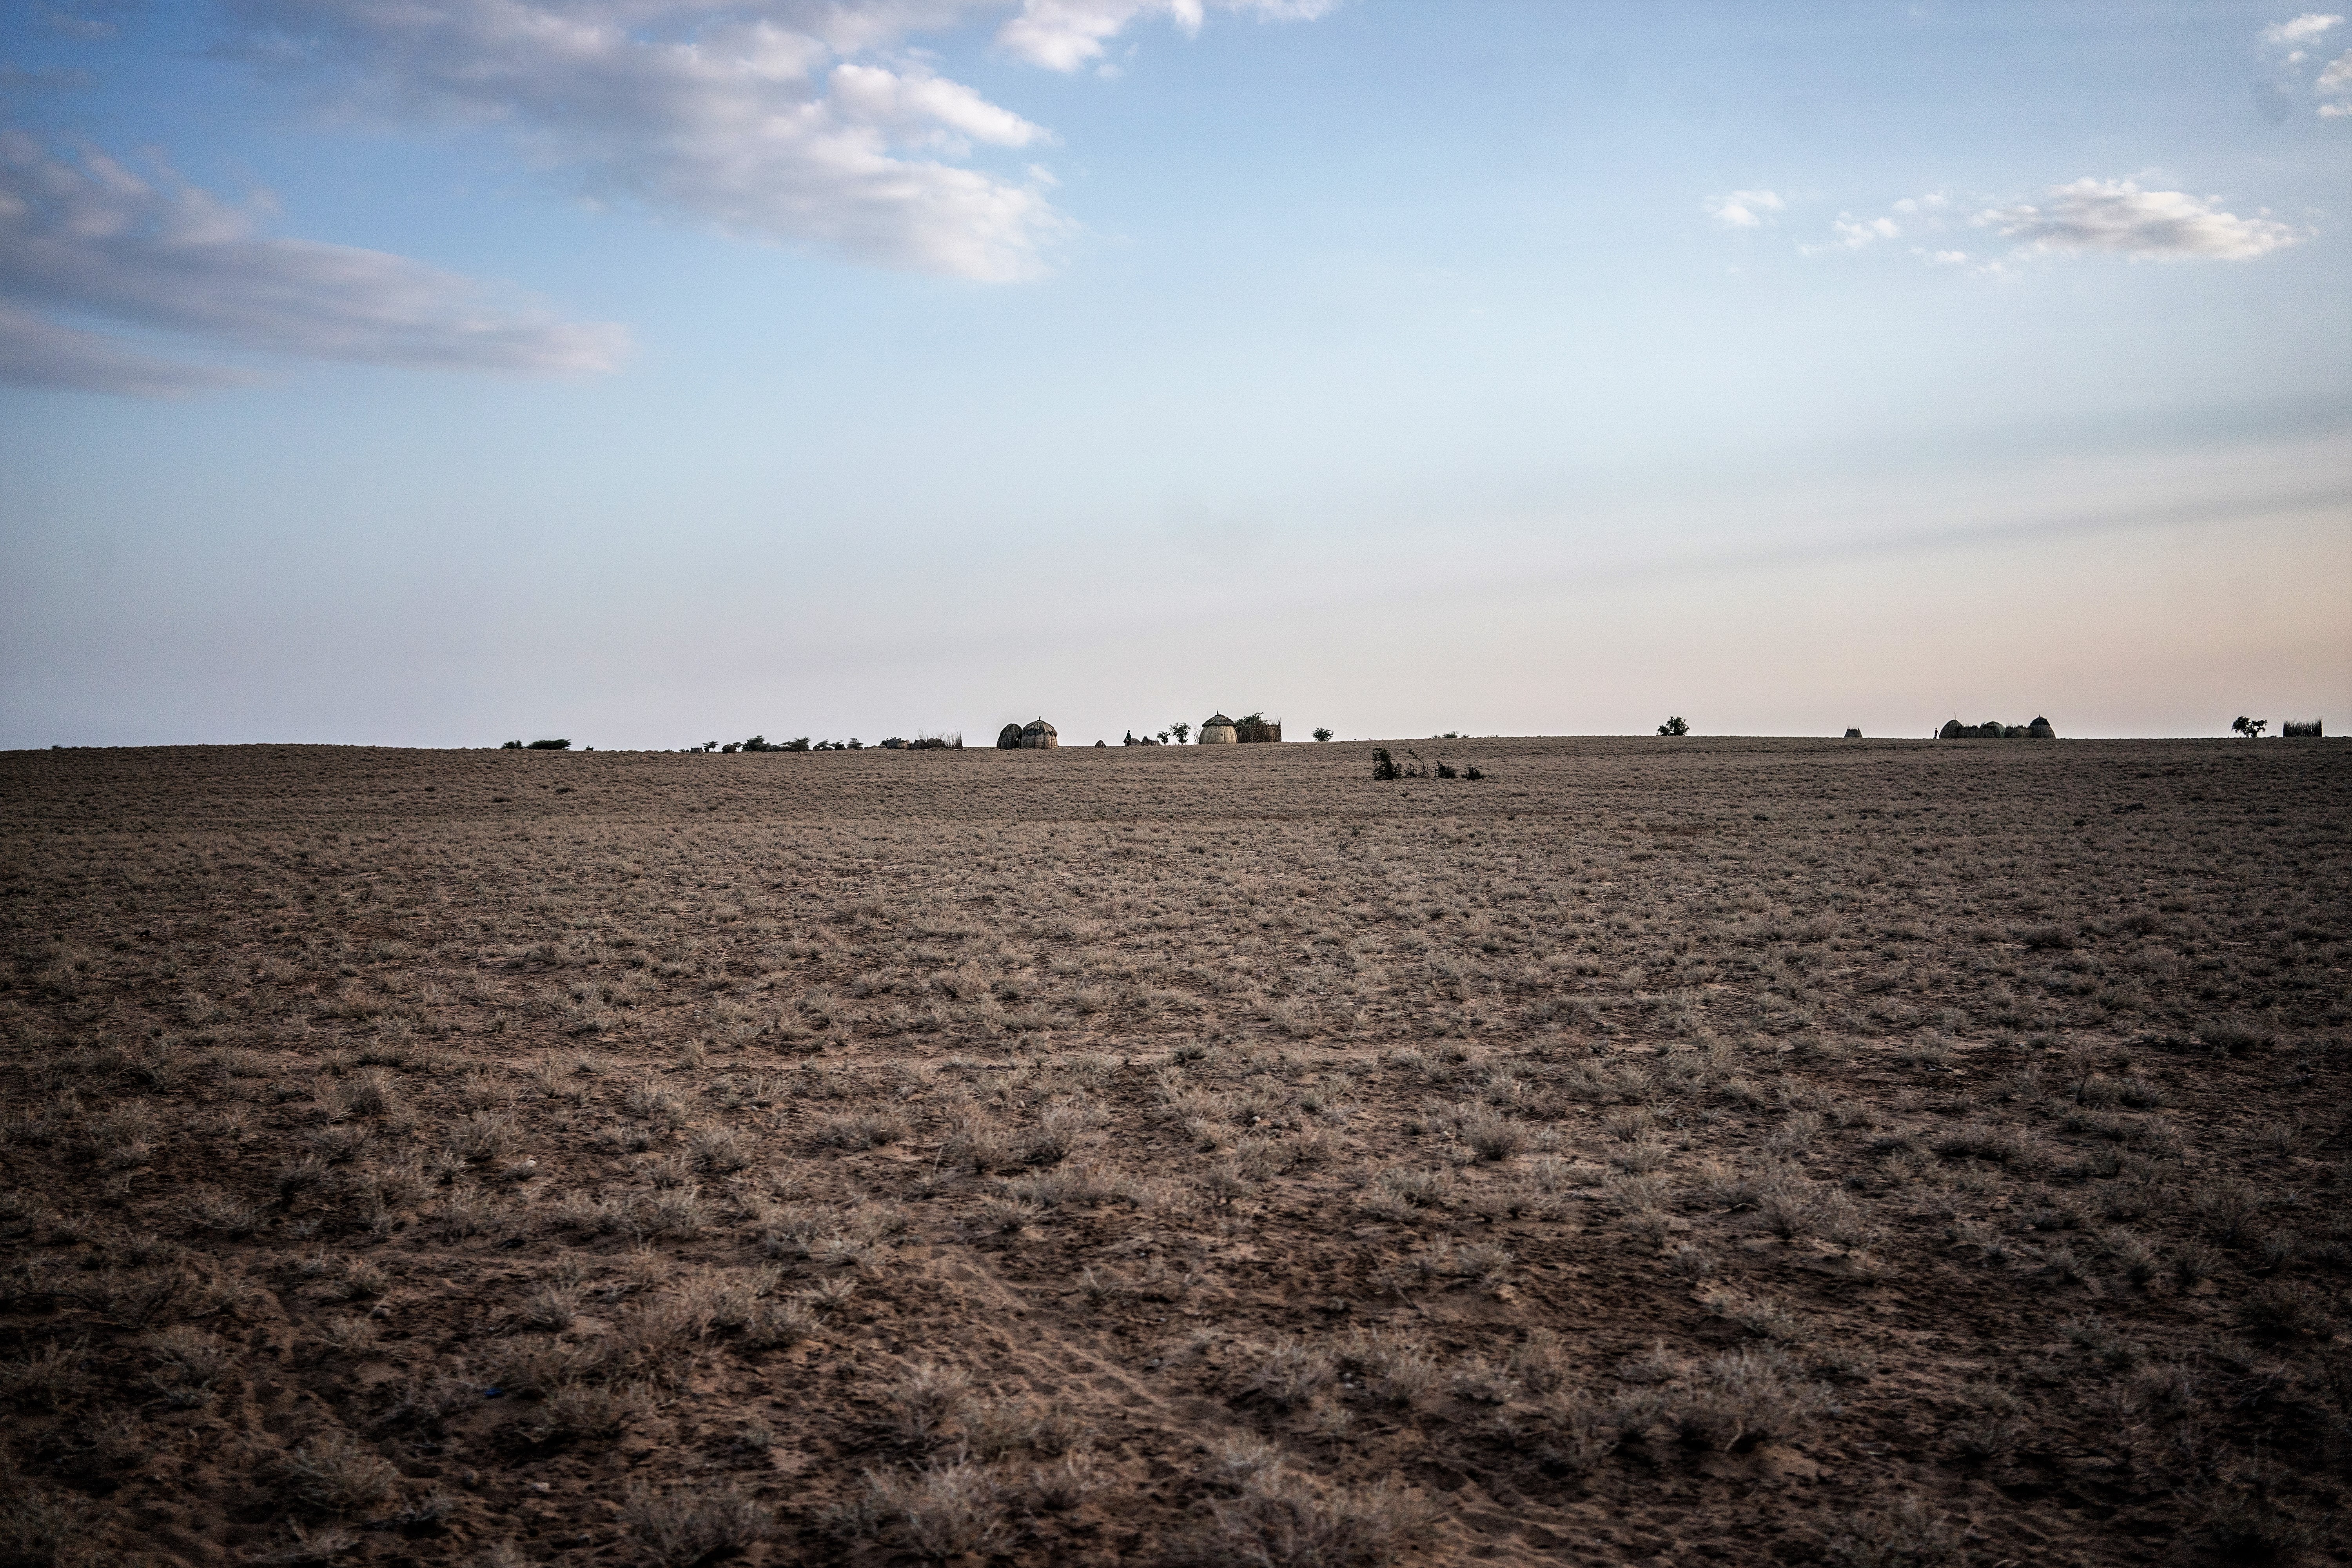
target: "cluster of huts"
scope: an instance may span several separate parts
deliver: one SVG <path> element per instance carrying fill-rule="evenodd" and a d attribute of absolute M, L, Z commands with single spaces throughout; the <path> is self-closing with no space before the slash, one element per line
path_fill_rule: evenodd
<path fill-rule="evenodd" d="M 2006 724 L 1990 721 L 1976 725 L 1967 725 L 1955 719 L 1948 721 L 1938 732 L 1938 738 L 1944 740 L 1971 738 L 1998 739 L 2056 739 L 2054 729 L 2045 717 L 2037 716 L 2027 725 Z"/>
<path fill-rule="evenodd" d="M 1000 731 L 996 743 L 997 749 L 1058 749 L 1059 743 L 1057 729 L 1040 716 L 1026 724 L 1008 723 Z"/>
<path fill-rule="evenodd" d="M 1203 745 L 1281 742 L 1282 723 L 1255 712 L 1236 721 L 1218 711 L 1202 722 L 1199 729 L 1196 743 Z M 1060 743 L 1056 728 L 1040 716 L 1026 724 L 1008 723 L 1001 730 L 996 742 L 997 749 L 1059 749 Z M 1155 743 L 1138 740 L 1129 734 L 1127 744 Z"/>
<path fill-rule="evenodd" d="M 1254 713 L 1238 720 L 1230 719 L 1219 712 L 1203 721 L 1199 731 L 1197 744 L 1277 742 L 1283 739 L 1280 721 L 1266 721 L 1262 714 Z"/>

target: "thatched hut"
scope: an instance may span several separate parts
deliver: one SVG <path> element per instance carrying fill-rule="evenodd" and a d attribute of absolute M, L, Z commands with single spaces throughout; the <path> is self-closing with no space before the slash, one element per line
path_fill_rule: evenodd
<path fill-rule="evenodd" d="M 1040 716 L 1019 730 L 1018 744 L 1021 749 L 1059 749 L 1058 731 Z"/>
<path fill-rule="evenodd" d="M 2284 721 L 2282 731 L 2283 738 L 2324 738 L 2323 720 L 2315 719 L 2310 721 Z"/>
<path fill-rule="evenodd" d="M 1202 722 L 1196 743 L 1203 745 L 1237 743 L 1239 738 L 1234 721 L 1219 711 Z"/>
<path fill-rule="evenodd" d="M 1243 743 L 1279 742 L 1282 739 L 1280 721 L 1267 721 L 1261 713 L 1253 713 L 1234 721 L 1237 740 Z"/>
<path fill-rule="evenodd" d="M 2045 716 L 2037 716 L 2026 729 L 2026 738 L 2040 739 L 2056 739 L 2054 729 Z"/>
<path fill-rule="evenodd" d="M 996 743 L 997 749 L 1021 749 L 1023 742 L 1023 728 L 1017 721 L 1004 726 L 1000 731 Z"/>
<path fill-rule="evenodd" d="M 1852 739 L 1863 738 L 1863 731 L 1857 727 L 1850 727 L 1845 731 L 1843 738 Z"/>

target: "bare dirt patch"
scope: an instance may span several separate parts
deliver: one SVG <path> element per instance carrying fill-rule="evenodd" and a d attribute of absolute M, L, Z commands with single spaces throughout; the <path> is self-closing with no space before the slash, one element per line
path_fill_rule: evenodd
<path fill-rule="evenodd" d="M 1367 746 L 654 756 L 260 748 L 17 753 L 1 757 L 0 1107 L 0 1559 L 11 1563 L 2103 1563 L 2194 1560 L 2341 1561 L 2347 1439 L 2352 757 L 2340 744 L 1648 741 L 1460 743 L 1486 778 L 1372 783 Z"/>

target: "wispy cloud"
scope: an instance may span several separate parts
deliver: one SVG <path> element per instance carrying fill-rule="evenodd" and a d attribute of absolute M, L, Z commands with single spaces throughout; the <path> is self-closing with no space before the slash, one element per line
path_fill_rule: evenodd
<path fill-rule="evenodd" d="M 1204 20 L 1204 0 L 1024 0 L 1019 15 L 1007 20 L 995 35 L 999 45 L 1033 64 L 1063 72 L 1072 71 L 1100 59 L 1109 41 L 1137 20 L 1164 16 L 1189 35 L 1198 32 Z M 1311 20 L 1332 9 L 1337 0 L 1213 0 L 1218 10 L 1255 13 L 1272 19 Z"/>
<path fill-rule="evenodd" d="M 908 38 L 1009 8 L 985 0 L 230 0 L 247 29 L 246 50 L 276 68 L 337 73 L 394 116 L 436 116 L 510 127 L 527 158 L 584 195 L 829 252 L 856 261 L 996 282 L 1035 275 L 1069 226 L 1030 168 L 998 173 L 965 164 L 975 147 L 1021 150 L 1053 140 L 1042 127 L 933 71 Z M 1162 15 L 1191 29 L 1202 25 L 1202 0 L 1028 0 L 994 35 L 1009 54 L 1059 71 L 1098 58 L 1109 39 L 1140 18 Z M 1323 4 L 1221 0 L 1220 8 L 1282 16 L 1313 16 Z"/>
<path fill-rule="evenodd" d="M 2311 80 L 2313 48 L 2346 25 L 2346 16 L 2338 14 L 2304 13 L 2288 21 L 2268 25 L 2257 34 L 2257 42 L 2271 80 L 2256 83 L 2256 103 L 2273 119 L 2284 119 L 2305 86 L 2320 100 L 2316 111 L 2323 119 L 2352 115 L 2352 50 L 2345 50 L 2320 68 L 2315 79 Z"/>
<path fill-rule="evenodd" d="M 2264 208 L 2247 217 L 2224 210 L 2218 196 L 2199 197 L 2177 191 L 2144 190 L 2134 180 L 2085 178 L 2051 188 L 2037 199 L 1982 206 L 1962 219 L 1966 207 L 1943 192 L 1897 200 L 1882 215 L 1837 214 L 1826 240 L 1798 245 L 1799 253 L 1814 256 L 1862 250 L 1888 242 L 1906 241 L 1907 254 L 1936 266 L 1966 266 L 1988 274 L 2005 275 L 2031 258 L 2091 254 L 2119 255 L 2133 258 L 2247 260 L 2297 243 L 2307 236 L 2270 217 Z M 1984 258 L 1951 243 L 1955 229 L 1985 231 L 2012 243 L 2006 253 Z"/>
<path fill-rule="evenodd" d="M 2346 19 L 2342 15 L 2305 13 L 2285 22 L 2272 24 L 2263 28 L 2258 36 L 2264 44 L 2275 47 L 2298 47 L 2344 24 Z"/>
<path fill-rule="evenodd" d="M 2085 179 L 2053 188 L 2041 202 L 1987 209 L 1969 220 L 2038 252 L 2105 253 L 2140 258 L 2250 259 L 2294 244 L 2303 237 L 2287 226 L 2263 216 L 2244 217 L 2221 209 L 2218 197 L 2200 198 L 2178 191 L 2143 191 L 2133 181 Z"/>
<path fill-rule="evenodd" d="M 146 178 L 95 151 L 69 163 L 23 132 L 0 132 L 0 378 L 20 384 L 148 395 L 169 395 L 253 379 L 248 367 L 165 358 L 119 334 L 121 329 L 166 334 L 201 345 L 300 358 L 423 367 L 565 374 L 609 370 L 626 347 L 622 328 L 567 322 L 530 305 L 504 300 L 478 281 L 380 251 L 257 235 L 255 212 L 167 177 Z"/>
<path fill-rule="evenodd" d="M 2319 106 L 2318 112 L 2322 117 L 2334 118 L 2352 115 L 2352 50 L 2347 50 L 2327 64 L 2315 82 L 2315 89 L 2321 97 L 2334 100 Z"/>
<path fill-rule="evenodd" d="M 1727 229 L 1758 228 L 1770 222 L 1786 205 L 1785 199 L 1772 190 L 1735 190 L 1725 195 L 1707 198 L 1704 205 L 1710 216 Z"/>

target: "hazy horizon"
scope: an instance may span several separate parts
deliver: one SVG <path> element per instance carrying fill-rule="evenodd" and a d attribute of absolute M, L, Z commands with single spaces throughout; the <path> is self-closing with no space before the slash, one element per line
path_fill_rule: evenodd
<path fill-rule="evenodd" d="M 476 746 L 557 735 L 617 751 L 778 736 L 965 735 L 1043 714 L 1074 744 L 1259 709 L 1305 733 L 1643 734 L 1678 713 L 1701 734 L 1925 736 L 1946 720 L 2050 718 L 2063 738 L 2222 736 L 2233 717 L 2352 719 L 2352 20 L 2274 5 L 1414 5 L 1304 0 L 229 0 L 195 7 L 26 0 L 0 42 L 0 537 L 7 554 L 0 747 L 250 742 Z"/>

